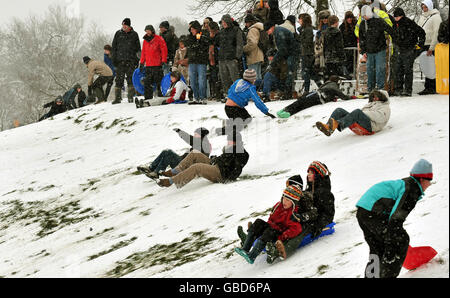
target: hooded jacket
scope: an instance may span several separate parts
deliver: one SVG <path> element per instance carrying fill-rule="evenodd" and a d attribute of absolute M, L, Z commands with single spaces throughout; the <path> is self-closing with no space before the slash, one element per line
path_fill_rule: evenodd
<path fill-rule="evenodd" d="M 391 113 L 389 99 L 386 91 L 381 90 L 382 96 L 385 97 L 381 100 L 375 101 L 369 101 L 369 103 L 361 109 L 363 113 L 369 117 L 371 121 L 372 132 L 376 133 L 380 131 L 385 127 L 388 122 L 390 118 Z"/>
<path fill-rule="evenodd" d="M 412 20 L 405 16 L 403 16 L 399 21 L 394 23 L 394 27 L 393 42 L 398 46 L 400 50 L 411 50 L 415 49 L 415 46 L 418 45 L 422 48 L 425 42 L 425 38 L 426 36 L 425 31 Z"/>
<path fill-rule="evenodd" d="M 283 206 L 282 201 L 279 201 L 273 208 L 270 216 L 268 220 L 268 224 L 270 225 L 272 229 L 276 230 L 282 234 L 278 238 L 278 240 L 285 241 L 293 238 L 299 235 L 302 231 L 302 227 L 300 223 L 296 220 L 294 220 L 293 215 L 298 212 L 298 208 L 294 203 L 292 208 L 286 209 Z"/>
<path fill-rule="evenodd" d="M 248 105 L 249 100 L 253 100 L 256 106 L 263 114 L 267 114 L 269 110 L 263 102 L 258 95 L 256 91 L 256 86 L 245 80 L 241 79 L 235 81 L 228 91 L 228 98 L 235 102 L 239 107 L 244 108 Z"/>
<path fill-rule="evenodd" d="M 341 31 L 337 28 L 333 27 L 329 27 L 323 32 L 324 44 L 323 42 L 324 51 L 325 63 L 330 63 L 339 64 L 344 62 L 345 60 L 344 43 Z"/>
<path fill-rule="evenodd" d="M 218 55 L 219 61 L 234 60 L 236 59 L 240 61 L 242 57 L 243 53 L 243 37 L 242 32 L 239 27 L 235 26 L 231 16 L 227 15 L 223 15 L 222 20 L 229 26 L 220 31 L 218 37 L 218 44 L 219 50 Z"/>
<path fill-rule="evenodd" d="M 223 182 L 234 181 L 241 175 L 243 169 L 247 163 L 249 159 L 249 155 L 243 146 L 241 142 L 240 143 L 231 147 L 229 146 L 225 147 L 222 155 L 212 158 L 211 165 L 217 165 L 220 171 Z"/>
<path fill-rule="evenodd" d="M 279 1 L 277 0 L 269 0 L 268 3 L 269 7 L 270 7 L 268 16 L 268 20 L 269 20 L 273 21 L 276 25 L 280 25 L 284 23 L 284 17 L 282 13 L 279 8 Z"/>
<path fill-rule="evenodd" d="M 250 65 L 264 62 L 264 55 L 263 51 L 259 48 L 258 44 L 260 39 L 261 32 L 263 29 L 263 23 L 256 23 L 250 27 L 247 36 L 247 42 L 242 51 L 246 54 L 247 58 L 247 64 Z"/>
<path fill-rule="evenodd" d="M 429 10 L 421 15 L 417 24 L 424 30 L 426 34 L 425 45 L 429 46 L 429 50 L 434 50 L 436 45 L 438 42 L 438 37 L 439 27 L 442 21 L 440 14 L 438 10 L 433 8 L 432 0 L 427 0 L 422 2 L 424 4 L 428 7 Z"/>
<path fill-rule="evenodd" d="M 334 196 L 331 190 L 331 183 L 330 179 L 328 175 L 323 177 L 316 174 L 313 182 L 308 181 L 306 191 L 313 193 L 313 199 L 314 205 L 317 210 L 317 216 L 316 220 L 310 222 L 310 224 L 315 230 L 320 231 L 326 226 L 332 222 L 334 218 L 335 213 Z"/>
<path fill-rule="evenodd" d="M 362 16 L 367 15 L 370 19 L 362 21 L 359 30 L 359 38 L 360 42 L 361 54 L 369 53 L 373 54 L 381 51 L 386 50 L 386 41 L 385 32 L 392 36 L 393 34 L 393 28 L 389 25 L 382 19 L 373 17 L 373 13 L 368 6 L 363 7 Z M 370 9 L 364 9 L 368 7 Z"/>
<path fill-rule="evenodd" d="M 153 34 L 152 36 L 144 35 L 143 39 L 144 39 L 142 52 L 140 62 L 141 64 L 145 64 L 148 67 L 160 66 L 164 63 L 167 63 L 168 56 L 168 52 L 166 44 L 163 38 L 159 35 Z"/>

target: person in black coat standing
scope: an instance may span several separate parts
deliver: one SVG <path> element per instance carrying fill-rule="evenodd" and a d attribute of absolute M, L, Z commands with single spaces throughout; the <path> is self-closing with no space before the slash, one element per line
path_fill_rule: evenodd
<path fill-rule="evenodd" d="M 425 31 L 412 20 L 405 16 L 405 13 L 402 8 L 395 8 L 394 13 L 395 22 L 393 27 L 394 31 L 393 40 L 394 44 L 396 44 L 398 49 L 395 67 L 395 89 L 394 96 L 405 96 L 409 97 L 412 95 L 413 79 L 413 69 L 415 57 L 415 50 L 417 45 L 422 49 L 424 45 L 426 36 Z"/>
<path fill-rule="evenodd" d="M 272 21 L 273 22 L 277 25 L 279 25 L 283 24 L 285 20 L 283 14 L 279 8 L 279 1 L 277 0 L 269 0 L 268 3 L 269 9 L 268 20 Z"/>
<path fill-rule="evenodd" d="M 357 23 L 357 19 L 350 10 L 345 13 L 345 18 L 339 28 L 342 34 L 343 38 L 345 53 L 346 58 L 344 71 L 345 70 L 347 75 L 354 75 L 355 50 L 346 48 L 357 48 L 357 38 L 355 34 L 355 27 Z"/>
<path fill-rule="evenodd" d="M 323 46 L 325 61 L 326 69 L 324 75 L 324 79 L 327 80 L 332 75 L 343 75 L 343 64 L 345 60 L 344 43 L 341 31 L 338 28 L 339 24 L 339 20 L 337 16 L 333 15 L 328 18 L 328 27 L 323 33 Z"/>
<path fill-rule="evenodd" d="M 112 44 L 112 59 L 113 63 L 116 68 L 115 100 L 111 103 L 116 104 L 121 102 L 122 98 L 122 94 L 121 94 L 125 78 L 127 79 L 128 95 L 128 101 L 131 103 L 136 92 L 132 82 L 132 78 L 134 71 L 138 65 L 141 48 L 140 40 L 138 35 L 131 26 L 131 20 L 127 18 L 122 21 L 122 29 L 116 32 Z"/>

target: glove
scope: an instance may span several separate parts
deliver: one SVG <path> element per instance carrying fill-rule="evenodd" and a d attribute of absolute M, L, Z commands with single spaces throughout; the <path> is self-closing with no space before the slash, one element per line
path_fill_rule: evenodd
<path fill-rule="evenodd" d="M 174 128 L 173 131 L 177 133 L 179 133 L 181 130 L 178 128 Z"/>
<path fill-rule="evenodd" d="M 277 117 L 272 114 L 268 112 L 266 115 L 267 116 L 272 117 L 270 118 L 274 119 Z"/>

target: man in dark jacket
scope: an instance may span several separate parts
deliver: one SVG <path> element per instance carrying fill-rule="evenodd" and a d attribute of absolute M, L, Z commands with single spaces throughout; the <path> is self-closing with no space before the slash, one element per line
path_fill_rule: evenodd
<path fill-rule="evenodd" d="M 65 105 L 64 106 L 63 98 L 60 96 L 58 96 L 55 100 L 44 105 L 43 108 L 49 108 L 50 106 L 50 111 L 44 115 L 38 120 L 41 121 L 61 113 L 65 112 L 67 109 Z"/>
<path fill-rule="evenodd" d="M 422 158 L 415 164 L 410 172 L 410 177 L 398 180 L 393 180 L 381 182 L 371 187 L 361 198 L 356 205 L 357 209 L 356 216 L 360 227 L 364 234 L 364 238 L 368 245 L 370 250 L 370 260 L 366 267 L 365 273 L 365 277 L 392 278 L 397 277 L 400 272 L 408 251 L 409 241 L 409 235 L 402 226 L 409 214 L 414 208 L 419 200 L 421 200 L 426 190 L 431 184 L 433 177 L 432 164 Z"/>
<path fill-rule="evenodd" d="M 323 44 L 324 54 L 326 69 L 324 73 L 324 80 L 328 80 L 331 75 L 336 75 L 343 76 L 343 63 L 345 60 L 344 44 L 342 34 L 338 28 L 339 24 L 339 20 L 337 16 L 333 15 L 328 18 L 328 27 L 323 33 Z"/>
<path fill-rule="evenodd" d="M 170 65 L 168 64 L 173 64 L 174 60 L 175 53 L 178 48 L 179 39 L 178 38 L 175 33 L 175 31 L 174 27 L 170 25 L 168 21 L 163 21 L 160 25 L 159 30 L 160 28 L 160 35 L 165 41 L 167 46 L 168 52 L 168 59 L 167 64 L 163 64 L 163 69 L 164 75 L 167 75 L 170 71 Z"/>
<path fill-rule="evenodd" d="M 303 110 L 311 107 L 316 105 L 323 104 L 330 102 L 335 101 L 339 98 L 343 100 L 347 100 L 352 99 L 346 95 L 339 89 L 340 77 L 332 75 L 326 83 L 325 83 L 316 91 L 305 93 L 296 101 L 290 105 L 285 108 L 281 110 L 277 113 L 278 117 L 283 118 L 288 118 Z"/>
<path fill-rule="evenodd" d="M 413 69 L 415 57 L 415 52 L 416 46 L 423 48 L 426 36 L 425 31 L 412 20 L 405 16 L 405 14 L 402 8 L 396 8 L 394 11 L 394 16 L 395 20 L 394 27 L 393 41 L 398 50 L 396 59 L 395 70 L 395 91 L 394 95 L 399 96 L 405 96 L 409 97 L 412 95 L 413 79 Z"/>
<path fill-rule="evenodd" d="M 223 154 L 220 156 L 208 158 L 207 156 L 197 151 L 191 152 L 175 169 L 162 173 L 163 176 L 170 177 L 169 179 L 161 179 L 157 184 L 162 187 L 170 187 L 173 183 L 179 188 L 181 188 L 197 177 L 202 177 L 214 183 L 225 183 L 235 181 L 241 174 L 244 167 L 247 163 L 249 158 L 249 155 L 243 146 L 242 138 L 239 132 L 235 132 L 227 136 L 228 141 L 228 145 L 223 148 Z"/>
<path fill-rule="evenodd" d="M 112 44 L 112 57 L 113 63 L 116 68 L 116 73 L 115 100 L 111 103 L 116 104 L 121 103 L 122 97 L 122 89 L 124 86 L 124 81 L 126 76 L 128 91 L 128 101 L 133 103 L 133 98 L 135 94 L 135 90 L 132 82 L 132 78 L 134 71 L 138 65 L 141 48 L 139 37 L 137 33 L 131 28 L 131 19 L 127 18 L 122 22 L 122 29 L 116 32 Z"/>
<path fill-rule="evenodd" d="M 217 46 L 219 50 L 218 54 L 220 75 L 224 94 L 227 94 L 230 87 L 239 77 L 239 64 L 243 54 L 243 38 L 241 30 L 233 24 L 233 21 L 230 15 L 224 15 L 221 20 L 223 28 L 219 33 Z"/>
<path fill-rule="evenodd" d="M 189 27 L 190 33 L 186 41 L 188 64 L 189 62 L 189 78 L 194 97 L 196 103 L 202 103 L 206 104 L 207 78 L 206 76 L 207 66 L 209 62 L 209 54 L 210 38 L 208 34 L 202 34 L 202 27 L 198 21 L 191 22 Z"/>
<path fill-rule="evenodd" d="M 386 72 L 386 46 L 387 48 L 385 32 L 392 36 L 393 34 L 393 29 L 383 19 L 375 17 L 371 7 L 366 5 L 361 8 L 361 15 L 363 19 L 359 28 L 359 36 L 361 52 L 367 59 L 368 89 L 369 94 L 373 89 L 384 89 Z"/>
<path fill-rule="evenodd" d="M 294 86 L 294 80 L 296 75 L 296 71 L 298 62 L 297 54 L 298 48 L 296 47 L 297 43 L 294 36 L 292 32 L 285 28 L 276 25 L 272 21 L 267 21 L 264 25 L 264 29 L 268 35 L 273 35 L 274 37 L 275 44 L 278 50 L 268 68 L 266 71 L 270 71 L 271 68 L 284 60 L 287 62 L 288 68 L 288 72 L 285 84 L 285 89 L 283 99 L 287 100 L 292 98 L 292 93 Z"/>

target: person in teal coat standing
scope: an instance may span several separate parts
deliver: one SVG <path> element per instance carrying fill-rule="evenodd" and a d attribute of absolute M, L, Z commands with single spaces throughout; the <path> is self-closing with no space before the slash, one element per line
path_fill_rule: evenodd
<path fill-rule="evenodd" d="M 409 243 L 409 236 L 403 227 L 403 224 L 409 214 L 414 208 L 417 202 L 422 199 L 425 191 L 430 185 L 433 178 L 432 164 L 424 159 L 420 159 L 413 167 L 408 178 L 397 180 L 385 181 L 372 186 L 361 198 L 356 205 L 357 207 L 357 219 L 360 227 L 364 233 L 364 237 L 370 249 L 370 260 L 366 267 L 365 277 L 395 278 L 399 274 L 407 254 Z"/>

